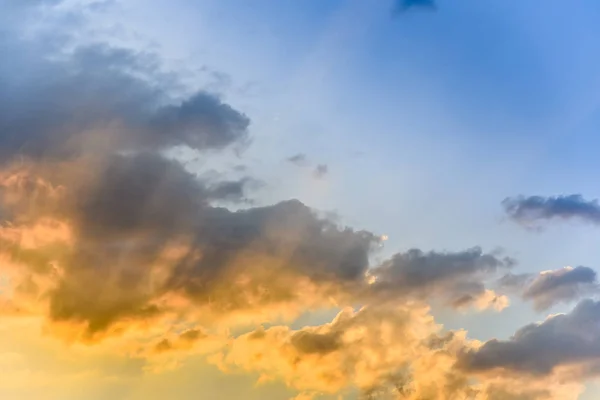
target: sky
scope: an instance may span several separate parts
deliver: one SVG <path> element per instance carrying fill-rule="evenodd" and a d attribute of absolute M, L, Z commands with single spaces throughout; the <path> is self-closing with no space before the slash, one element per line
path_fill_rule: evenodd
<path fill-rule="evenodd" d="M 0 329 L 0 399 L 96 400 L 211 399 L 312 400 L 590 400 L 600 397 L 600 284 L 598 280 L 600 212 L 596 151 L 600 124 L 600 2 L 582 1 L 365 0 L 197 0 L 0 0 Z"/>

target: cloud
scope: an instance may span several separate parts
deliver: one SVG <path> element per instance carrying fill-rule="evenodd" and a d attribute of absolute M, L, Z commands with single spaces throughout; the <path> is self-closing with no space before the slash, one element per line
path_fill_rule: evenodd
<path fill-rule="evenodd" d="M 411 400 L 428 399 L 451 400 L 460 398 L 480 400 L 510 400 L 576 399 L 581 390 L 580 386 L 543 378 L 533 379 L 529 376 L 491 374 L 487 376 L 464 371 L 464 354 L 475 354 L 480 347 L 479 343 L 468 340 L 464 331 L 445 331 L 435 323 L 426 306 L 417 301 L 400 305 L 364 307 L 356 311 L 350 308 L 344 309 L 329 323 L 294 330 L 286 326 L 276 326 L 261 328 L 234 338 L 214 356 L 209 359 L 227 373 L 244 372 L 259 373 L 261 382 L 280 380 L 307 396 L 311 395 L 340 393 L 350 388 L 358 388 L 364 399 L 399 398 Z"/>
<path fill-rule="evenodd" d="M 331 323 L 319 326 L 303 328 L 295 331 L 285 326 L 277 326 L 248 333 L 235 338 L 219 356 L 212 359 L 224 370 L 241 370 L 260 373 L 264 380 L 281 379 L 293 388 L 306 392 L 335 393 L 352 386 L 358 387 L 366 394 L 382 391 L 392 394 L 404 391 L 411 394 L 412 398 L 451 398 L 445 397 L 447 387 L 454 377 L 452 373 L 453 353 L 461 347 L 464 336 L 460 333 L 438 336 L 440 328 L 428 314 L 426 306 L 406 306 L 365 308 L 358 311 L 348 309 L 342 310 Z M 468 391 L 468 387 L 456 387 L 454 394 L 459 395 Z"/>
<path fill-rule="evenodd" d="M 11 249 L 6 255 L 21 275 L 14 282 L 22 286 L 33 281 L 35 289 L 23 292 L 20 306 L 40 300 L 48 308 L 50 321 L 80 326 L 82 338 L 89 339 L 119 331 L 136 322 L 158 320 L 174 315 L 210 325 L 218 320 L 266 322 L 278 317 L 290 318 L 306 310 L 340 304 L 406 301 L 411 298 L 442 298 L 454 307 L 503 308 L 507 303 L 505 298 L 486 289 L 485 281 L 499 269 L 512 265 L 511 261 L 483 253 L 479 248 L 457 253 L 424 253 L 418 249 L 399 254 L 379 266 L 370 266 L 369 257 L 379 248 L 381 237 L 372 233 L 339 226 L 329 219 L 318 217 L 315 212 L 297 200 L 233 211 L 215 205 L 214 201 L 242 198 L 245 181 L 207 182 L 187 172 L 180 162 L 144 148 L 143 152 L 86 153 L 57 160 L 20 159 L 5 169 L 0 181 L 0 199 L 12 226 L 1 229 L 4 248 Z M 50 221 L 53 227 L 46 237 L 56 239 L 49 243 L 41 242 L 24 251 L 22 237 L 39 225 L 41 221 Z"/>
<path fill-rule="evenodd" d="M 540 273 L 524 290 L 523 295 L 525 299 L 533 300 L 537 310 L 545 309 L 559 302 L 566 302 L 576 300 L 591 293 L 591 291 L 597 289 L 597 275 L 595 271 L 587 267 L 578 266 L 574 268 L 569 267 Z"/>
<path fill-rule="evenodd" d="M 218 320 L 267 322 L 278 316 L 292 317 L 308 309 L 355 303 L 402 302 L 408 299 L 442 298 L 449 303 L 461 298 L 459 307 L 474 305 L 478 308 L 503 308 L 507 301 L 486 288 L 485 281 L 498 270 L 512 265 L 512 261 L 485 254 L 478 248 L 456 253 L 425 253 L 417 249 L 398 254 L 379 266 L 371 266 L 368 259 L 379 247 L 380 237 L 372 233 L 339 226 L 332 221 L 318 217 L 315 212 L 297 200 L 233 211 L 213 205 L 217 191 L 185 170 L 180 163 L 157 154 L 145 152 L 131 155 L 114 155 L 88 165 L 88 158 L 76 160 L 77 169 L 68 160 L 67 166 L 29 163 L 7 170 L 0 199 L 13 215 L 18 216 L 11 228 L 0 228 L 0 238 L 6 248 L 15 250 L 6 254 L 22 276 L 14 282 L 47 281 L 32 296 L 48 302 L 50 321 L 81 325 L 85 337 L 90 338 L 123 329 L 122 324 L 159 319 L 175 314 L 203 323 L 213 323 Z M 49 243 L 32 240 L 32 247 L 24 251 L 22 237 L 44 220 L 53 221 L 46 236 L 55 240 Z M 34 199 L 34 205 L 27 206 L 27 199 Z"/>
<path fill-rule="evenodd" d="M 317 164 L 314 168 L 312 174 L 315 179 L 321 179 L 325 178 L 329 171 L 328 164 Z M 298 166 L 302 166 L 303 167 L 308 165 L 308 160 L 305 154 L 301 153 L 297 154 L 287 158 L 287 161 Z"/>
<path fill-rule="evenodd" d="M 262 182 L 250 177 L 244 177 L 244 178 L 237 180 L 220 181 L 214 184 L 208 186 L 209 193 L 208 198 L 215 200 L 221 200 L 233 202 L 247 202 L 251 201 L 245 197 L 248 187 L 258 187 L 262 186 Z"/>
<path fill-rule="evenodd" d="M 596 224 L 600 222 L 600 206 L 597 200 L 586 200 L 579 194 L 549 197 L 535 196 L 519 196 L 506 198 L 502 203 L 505 211 L 511 219 L 523 225 L 528 226 L 544 220 L 559 219 L 566 220 L 576 218 Z"/>
<path fill-rule="evenodd" d="M 296 154 L 287 158 L 287 161 L 294 164 L 301 166 L 305 165 L 307 161 L 307 159 L 306 155 L 302 153 L 297 153 L 299 154 Z"/>
<path fill-rule="evenodd" d="M 328 174 L 329 170 L 327 165 L 325 164 L 320 164 L 318 165 L 317 165 L 313 173 L 314 177 L 317 179 L 321 179 L 325 177 Z"/>
<path fill-rule="evenodd" d="M 197 150 L 222 148 L 246 137 L 249 119 L 212 95 L 200 92 L 181 100 L 172 99 L 167 92 L 137 75 L 151 75 L 155 74 L 153 57 L 103 45 L 76 49 L 66 60 L 47 62 L 23 59 L 9 61 L 17 67 L 31 62 L 39 66 L 21 79 L 8 79 L 14 68 L 0 66 L 0 73 L 5 69 L 6 85 L 0 97 L 0 145 L 2 149 L 0 157 L 5 160 L 17 154 L 38 159 L 51 157 L 63 159 L 87 151 L 83 146 L 93 146 L 95 151 L 156 151 L 179 145 L 184 145 Z"/>
<path fill-rule="evenodd" d="M 395 7 L 395 12 L 405 12 L 413 10 L 437 10 L 436 0 L 396 0 Z"/>
<path fill-rule="evenodd" d="M 158 305 L 164 297 L 177 296 L 199 306 L 210 306 L 214 314 L 256 309 L 301 300 L 301 287 L 290 286 L 296 276 L 311 285 L 334 285 L 361 280 L 368 265 L 368 254 L 378 240 L 371 233 L 340 230 L 328 221 L 317 218 L 312 211 L 298 201 L 292 201 L 234 212 L 209 205 L 212 192 L 174 162 L 155 156 L 142 155 L 134 157 L 115 158 L 94 184 L 86 186 L 84 191 L 75 191 L 72 199 L 68 195 L 59 210 L 71 221 L 76 239 L 61 263 L 64 273 L 57 287 L 50 292 L 50 316 L 56 320 L 86 321 L 90 333 L 102 330 L 120 319 L 146 318 L 168 311 L 169 307 Z"/>
<path fill-rule="evenodd" d="M 480 309 L 489 306 L 502 309 L 507 303 L 507 299 L 502 296 L 496 296 L 492 291 L 485 289 L 485 280 L 501 269 L 509 268 L 514 264 L 514 260 L 507 258 L 502 259 L 492 254 L 484 254 L 480 248 L 476 247 L 460 252 L 424 252 L 418 249 L 413 249 L 406 252 L 396 254 L 380 266 L 369 271 L 372 282 L 370 289 L 370 295 L 384 297 L 398 293 L 410 294 L 415 297 L 423 299 L 436 297 L 445 299 L 447 303 L 459 308 L 474 304 L 479 304 Z"/>
<path fill-rule="evenodd" d="M 594 293 L 598 288 L 597 275 L 595 271 L 588 267 L 579 266 L 577 267 L 566 267 L 548 271 L 544 271 L 538 274 L 523 274 L 519 275 L 507 274 L 498 281 L 501 288 L 516 292 L 526 300 L 532 301 L 536 310 L 541 311 L 560 303 L 566 303 L 578 300 Z"/>
<path fill-rule="evenodd" d="M 510 340 L 502 341 L 494 339 L 487 342 L 479 349 L 465 352 L 460 361 L 461 368 L 473 372 L 482 372 L 496 370 L 502 370 L 515 373 L 526 373 L 532 375 L 549 375 L 563 367 L 569 370 L 565 376 L 569 376 L 573 379 L 580 379 L 589 374 L 596 374 L 600 365 L 600 303 L 590 300 L 583 300 L 569 313 L 552 316 L 541 323 L 528 325 L 518 330 Z"/>

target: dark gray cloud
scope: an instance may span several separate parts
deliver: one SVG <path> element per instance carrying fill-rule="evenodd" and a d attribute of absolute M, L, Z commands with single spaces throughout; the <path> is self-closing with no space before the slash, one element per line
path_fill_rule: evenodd
<path fill-rule="evenodd" d="M 558 366 L 570 366 L 585 365 L 580 373 L 587 373 L 600 362 L 600 302 L 589 300 L 583 300 L 570 313 L 557 315 L 549 318 L 540 324 L 530 324 L 518 330 L 510 340 L 502 341 L 494 339 L 487 342 L 479 349 L 467 351 L 462 355 L 458 365 L 465 370 L 479 372 L 497 369 L 503 369 L 510 372 L 523 373 L 529 373 L 535 375 L 548 375 Z"/>
<path fill-rule="evenodd" d="M 538 196 L 519 196 L 506 198 L 502 203 L 505 211 L 512 220 L 527 225 L 545 220 L 558 219 L 567 219 L 578 218 L 595 224 L 600 223 L 600 206 L 597 200 L 586 200 L 579 194 L 546 197 Z"/>

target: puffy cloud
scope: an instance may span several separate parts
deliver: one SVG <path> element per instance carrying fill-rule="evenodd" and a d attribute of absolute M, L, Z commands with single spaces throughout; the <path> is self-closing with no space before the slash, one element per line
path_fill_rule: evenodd
<path fill-rule="evenodd" d="M 600 206 L 597 200 L 586 200 L 579 194 L 546 197 L 538 196 L 519 196 L 506 198 L 502 203 L 505 211 L 511 219 L 524 225 L 528 226 L 540 221 L 554 219 L 569 219 L 576 218 L 596 224 L 600 222 Z"/>
<path fill-rule="evenodd" d="M 521 295 L 524 299 L 532 301 L 536 310 L 545 310 L 558 303 L 565 303 L 577 300 L 592 294 L 598 289 L 597 276 L 596 272 L 592 268 L 581 266 L 576 267 L 565 267 L 554 270 L 544 271 L 537 274 L 519 274 L 521 275 L 507 274 L 499 280 L 500 287 L 511 291 L 515 291 Z"/>

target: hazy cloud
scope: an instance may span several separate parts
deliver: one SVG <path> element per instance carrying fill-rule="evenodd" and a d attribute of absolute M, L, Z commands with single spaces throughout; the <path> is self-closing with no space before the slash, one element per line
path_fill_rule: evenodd
<path fill-rule="evenodd" d="M 325 164 L 320 164 L 318 165 L 317 165 L 313 173 L 314 177 L 318 179 L 322 179 L 323 178 L 328 174 L 329 170 L 327 165 Z"/>

